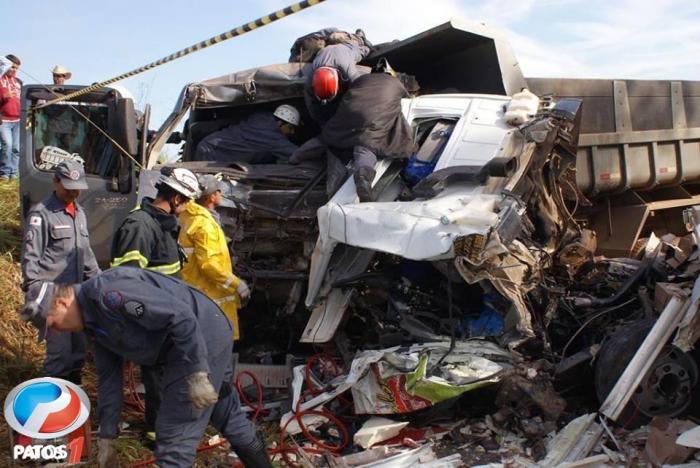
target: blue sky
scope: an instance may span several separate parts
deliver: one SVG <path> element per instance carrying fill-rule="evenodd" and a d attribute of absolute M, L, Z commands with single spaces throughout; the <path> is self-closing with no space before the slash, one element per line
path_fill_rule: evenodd
<path fill-rule="evenodd" d="M 154 108 L 152 127 L 157 127 L 170 111 L 184 84 L 260 65 L 286 61 L 292 43 L 296 37 L 323 27 L 333 26 L 349 30 L 362 27 L 371 41 L 378 42 L 407 37 L 456 16 L 501 28 L 509 39 L 526 76 L 700 80 L 700 2 L 671 0 L 610 1 L 594 0 L 505 0 L 481 1 L 459 0 L 329 0 L 322 4 L 273 24 L 122 82 L 133 94 L 139 107 L 148 101 Z M 287 2 L 278 0 L 244 1 L 206 0 L 134 1 L 104 2 L 31 0 L 23 2 L 3 0 L 0 15 L 3 19 L 1 53 L 18 55 L 23 62 L 20 76 L 26 83 L 50 81 L 50 68 L 59 63 L 73 71 L 72 84 L 88 84 L 107 79 L 143 65 L 175 51 L 286 6 Z"/>

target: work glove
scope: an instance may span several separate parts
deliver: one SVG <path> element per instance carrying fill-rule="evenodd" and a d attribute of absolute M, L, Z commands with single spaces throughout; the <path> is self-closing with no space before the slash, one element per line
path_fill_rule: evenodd
<path fill-rule="evenodd" d="M 239 284 L 237 288 L 237 292 L 241 300 L 244 302 L 248 300 L 250 296 L 250 290 L 247 284 L 244 280 L 240 279 L 240 280 Z"/>
<path fill-rule="evenodd" d="M 116 439 L 99 438 L 98 443 L 98 464 L 100 468 L 111 468 L 119 466 L 116 448 Z"/>
<path fill-rule="evenodd" d="M 218 395 L 210 381 L 206 372 L 197 372 L 187 377 L 189 399 L 194 407 L 198 409 L 203 409 L 217 402 L 218 400 Z"/>

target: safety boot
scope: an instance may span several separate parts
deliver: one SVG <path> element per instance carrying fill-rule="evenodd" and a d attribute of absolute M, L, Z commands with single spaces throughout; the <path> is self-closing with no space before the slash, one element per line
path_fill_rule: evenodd
<path fill-rule="evenodd" d="M 359 167 L 354 174 L 354 179 L 356 187 L 356 191 L 360 202 L 369 202 L 373 201 L 372 188 L 372 182 L 377 172 L 371 167 Z"/>

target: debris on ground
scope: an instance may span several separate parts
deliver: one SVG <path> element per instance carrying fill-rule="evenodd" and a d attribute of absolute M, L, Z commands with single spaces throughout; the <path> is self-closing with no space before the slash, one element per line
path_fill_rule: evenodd
<path fill-rule="evenodd" d="M 695 452 L 695 448 L 680 445 L 676 443 L 677 438 L 684 432 L 697 426 L 694 423 L 687 421 L 665 417 L 657 417 L 652 420 L 649 425 L 649 435 L 646 442 L 645 452 L 650 462 L 656 466 L 671 464 L 671 465 L 684 463 Z"/>

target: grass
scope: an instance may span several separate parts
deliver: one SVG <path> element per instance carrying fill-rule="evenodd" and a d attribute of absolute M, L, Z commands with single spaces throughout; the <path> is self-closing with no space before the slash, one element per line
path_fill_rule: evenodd
<path fill-rule="evenodd" d="M 28 379 L 39 376 L 44 355 L 44 346 L 37 342 L 37 333 L 34 327 L 22 321 L 19 316 L 19 311 L 23 303 L 23 297 L 20 287 L 21 281 L 20 258 L 22 237 L 19 208 L 19 187 L 17 181 L 0 182 L 0 361 L 0 394 L 5 395 L 16 385 Z M 9 454 L 9 440 L 3 418 L 0 428 L 0 453 Z"/>

